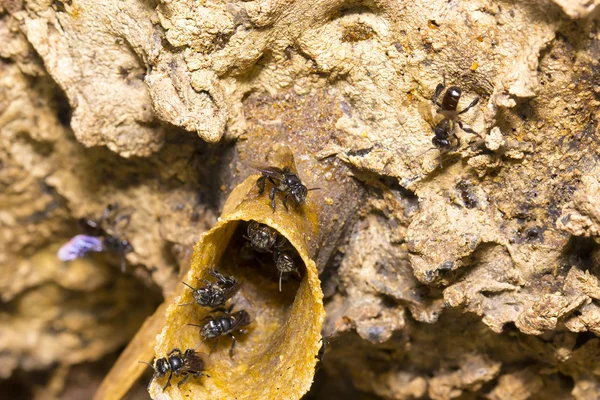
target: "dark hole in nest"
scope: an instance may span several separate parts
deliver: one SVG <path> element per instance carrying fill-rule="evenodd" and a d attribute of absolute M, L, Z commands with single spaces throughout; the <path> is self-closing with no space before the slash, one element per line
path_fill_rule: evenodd
<path fill-rule="evenodd" d="M 570 238 L 565 248 L 563 255 L 565 259 L 564 261 L 571 265 L 575 265 L 586 270 L 590 269 L 594 266 L 593 253 L 598 250 L 598 246 L 594 239 L 589 237 L 578 237 L 575 236 Z"/>
<path fill-rule="evenodd" d="M 578 334 L 576 340 L 575 344 L 573 348 L 573 351 L 583 346 L 588 342 L 593 339 L 598 337 L 593 333 L 589 332 L 583 332 Z"/>
<path fill-rule="evenodd" d="M 565 375 L 559 372 L 560 373 L 557 373 L 558 378 L 557 381 L 559 384 L 561 388 L 565 388 L 566 390 L 570 392 L 575 385 L 574 380 L 571 376 Z"/>
<path fill-rule="evenodd" d="M 544 229 L 541 227 L 532 227 L 534 228 L 527 229 L 525 232 L 525 240 L 528 242 L 536 242 L 543 243 L 544 241 Z"/>
<path fill-rule="evenodd" d="M 48 382 L 49 376 L 47 372 L 42 372 L 38 371 L 28 372 L 19 369 L 14 371 L 11 377 L 5 380 L 0 380 L 0 390 L 4 398 L 18 400 L 33 399 L 35 389 L 40 387 Z"/>
<path fill-rule="evenodd" d="M 234 265 L 241 270 L 252 270 L 253 279 L 260 279 L 265 281 L 263 285 L 265 289 L 271 290 L 271 285 L 275 285 L 274 290 L 279 291 L 279 283 L 280 275 L 282 281 L 281 292 L 289 292 L 294 295 L 298 288 L 300 279 L 304 276 L 305 272 L 304 263 L 293 246 L 281 235 L 276 231 L 259 223 L 260 228 L 270 229 L 276 236 L 276 242 L 272 247 L 270 251 L 261 252 L 254 249 L 251 244 L 248 238 L 248 222 L 242 222 L 238 226 L 229 243 L 228 250 L 224 256 L 224 258 L 231 256 L 235 257 L 230 265 Z M 298 272 L 286 272 L 280 274 L 276 265 L 276 258 L 281 257 L 281 253 L 285 253 Z"/>

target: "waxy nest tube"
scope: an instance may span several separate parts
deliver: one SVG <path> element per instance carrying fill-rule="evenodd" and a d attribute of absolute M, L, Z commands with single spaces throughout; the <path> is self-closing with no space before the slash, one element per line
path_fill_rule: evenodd
<path fill-rule="evenodd" d="M 174 348 L 198 348 L 207 362 L 207 377 L 191 378 L 178 388 L 179 378 L 173 378 L 172 385 L 163 391 L 167 378 L 157 378 L 152 382 L 150 393 L 153 398 L 183 399 L 188 397 L 218 399 L 271 399 L 275 398 L 298 399 L 309 390 L 313 378 L 320 342 L 324 313 L 320 283 L 316 266 L 312 258 L 318 231 L 318 221 L 310 195 L 305 205 L 286 211 L 278 201 L 279 209 L 275 212 L 271 209 L 268 194 L 258 195 L 255 183 L 258 175 L 248 178 L 233 191 L 217 224 L 199 240 L 195 247 L 191 267 L 185 280 L 193 286 L 201 279 L 210 277 L 209 271 L 214 268 L 241 281 L 241 290 L 228 304 L 234 305 L 233 312 L 243 309 L 249 312 L 253 320 L 245 334 L 236 335 L 238 341 L 233 359 L 229 358 L 228 350 L 232 340 L 227 336 L 223 336 L 215 350 L 208 356 L 213 341 L 207 341 L 198 347 L 202 339 L 198 328 L 187 324 L 198 324 L 209 314 L 210 309 L 195 304 L 184 306 L 179 305 L 193 302 L 192 291 L 181 284 L 178 295 L 166 311 L 166 324 L 158 336 L 155 349 L 156 357 L 164 357 Z M 252 220 L 267 225 L 285 237 L 297 252 L 304 265 L 299 266 L 302 277 L 299 283 L 294 277 L 284 283 L 283 290 L 279 292 L 277 279 L 270 279 L 269 274 L 277 278 L 277 271 L 265 272 L 266 266 L 255 260 L 239 257 L 244 245 L 244 223 Z"/>

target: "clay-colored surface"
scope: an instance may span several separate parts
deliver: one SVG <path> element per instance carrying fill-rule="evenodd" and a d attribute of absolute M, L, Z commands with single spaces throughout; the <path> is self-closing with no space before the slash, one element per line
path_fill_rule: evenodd
<path fill-rule="evenodd" d="M 381 1 L 357 2 L 323 0 L 195 1 L 0 1 L 0 320 L 1 386 L 37 398 L 89 398 L 118 351 L 133 339 L 126 354 L 130 362 L 147 359 L 152 342 L 135 350 L 134 332 L 174 290 L 182 290 L 179 277 L 185 270 L 195 241 L 216 224 L 228 194 L 252 172 L 242 162 L 267 160 L 275 142 L 292 147 L 304 183 L 322 189 L 311 193 L 320 227 L 309 254 L 319 272 L 326 313 L 324 335 L 338 327 L 308 398 L 470 398 L 599 399 L 598 337 L 600 333 L 598 167 L 600 43 L 597 1 Z M 125 235 L 133 246 L 125 276 L 120 274 L 118 257 L 102 255 L 65 265 L 52 258 L 52 251 L 77 233 L 76 218 L 97 216 L 111 202 L 135 209 Z M 431 148 L 432 130 L 418 110 L 443 79 L 463 89 L 459 109 L 479 96 L 479 104 L 460 118 L 482 137 L 458 131 L 462 146 L 442 156 Z M 199 391 L 221 382 L 219 376 L 197 380 Z M 266 337 L 269 330 L 250 332 L 244 344 Z M 154 337 L 147 330 L 136 337 Z"/>

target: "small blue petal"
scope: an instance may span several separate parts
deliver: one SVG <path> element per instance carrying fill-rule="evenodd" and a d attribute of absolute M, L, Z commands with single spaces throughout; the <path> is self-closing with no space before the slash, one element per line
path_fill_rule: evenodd
<path fill-rule="evenodd" d="M 77 235 L 59 249 L 57 253 L 58 258 L 63 261 L 70 261 L 85 256 L 89 252 L 99 252 L 103 250 L 102 240 L 101 238 L 85 235 Z"/>

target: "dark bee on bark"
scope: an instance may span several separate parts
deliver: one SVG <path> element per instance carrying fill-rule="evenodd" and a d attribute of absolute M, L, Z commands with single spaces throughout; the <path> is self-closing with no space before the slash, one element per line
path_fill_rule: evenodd
<path fill-rule="evenodd" d="M 209 339 L 216 339 L 216 340 L 210 351 L 211 353 L 216 348 L 220 336 L 228 335 L 233 339 L 229 354 L 230 358 L 233 358 L 234 349 L 236 344 L 236 339 L 233 332 L 244 332 L 241 328 L 250 324 L 251 320 L 250 316 L 247 311 L 243 310 L 234 313 L 230 313 L 232 308 L 226 309 L 219 308 L 212 311 L 221 314 L 216 316 L 208 316 L 205 320 L 206 322 L 199 324 L 187 324 L 193 326 L 200 327 L 200 333 L 203 338 L 203 342 Z"/>
<path fill-rule="evenodd" d="M 121 231 L 125 229 L 129 223 L 131 215 L 123 212 L 119 212 L 119 208 L 117 204 L 109 204 L 99 219 L 92 219 L 82 218 L 78 221 L 81 230 L 84 234 L 75 236 L 66 244 L 61 247 L 57 254 L 60 260 L 65 261 L 70 261 L 84 256 L 90 252 L 98 252 L 105 251 L 119 255 L 121 260 L 121 270 L 125 273 L 126 265 L 125 255 L 133 251 L 133 247 L 127 239 L 121 237 Z"/>
<path fill-rule="evenodd" d="M 251 221 L 248 225 L 247 230 L 247 236 L 243 236 L 249 241 L 251 246 L 255 251 L 264 253 L 265 252 L 271 252 L 278 238 L 278 233 L 273 229 L 266 225 L 259 223 L 255 221 Z"/>
<path fill-rule="evenodd" d="M 318 188 L 309 189 L 300 181 L 292 152 L 287 146 L 283 146 L 280 156 L 283 166 L 281 167 L 272 166 L 268 164 L 257 162 L 252 162 L 248 163 L 249 166 L 261 172 L 262 176 L 257 181 L 257 185 L 259 189 L 259 195 L 263 195 L 268 181 L 272 185 L 269 194 L 271 201 L 271 206 L 274 213 L 276 209 L 276 204 L 275 197 L 278 192 L 285 193 L 282 202 L 286 210 L 288 210 L 287 202 L 290 198 L 295 208 L 305 203 L 308 191 L 320 189 Z"/>
<path fill-rule="evenodd" d="M 273 253 L 273 259 L 275 263 L 277 269 L 279 273 L 279 290 L 281 293 L 282 287 L 282 280 L 284 274 L 295 273 L 300 279 L 301 276 L 296 265 L 294 252 L 291 246 L 288 241 L 284 237 L 280 236 L 280 237 L 275 245 Z"/>
<path fill-rule="evenodd" d="M 299 177 L 288 167 L 280 168 L 260 163 L 251 163 L 252 167 L 260 171 L 262 175 L 257 181 L 257 185 L 259 189 L 259 195 L 263 194 L 268 180 L 272 186 L 269 193 L 269 197 L 271 200 L 271 207 L 275 213 L 276 207 L 276 202 L 275 197 L 278 192 L 286 193 L 282 201 L 286 210 L 289 210 L 287 203 L 288 199 L 292 199 L 295 207 L 302 205 L 305 201 L 307 196 L 308 190 L 302 183 Z"/>
<path fill-rule="evenodd" d="M 232 276 L 226 276 L 216 271 L 213 270 L 209 273 L 216 278 L 216 282 L 212 282 L 206 279 L 199 280 L 205 284 L 205 285 L 196 289 L 184 281 L 182 283 L 193 290 L 192 296 L 197 304 L 201 306 L 214 308 L 222 306 L 239 291 L 241 284 Z M 193 303 L 180 304 L 183 305 L 189 305 Z"/>
<path fill-rule="evenodd" d="M 169 376 L 165 385 L 163 391 L 169 387 L 173 376 L 178 377 L 183 375 L 183 379 L 178 383 L 178 387 L 184 384 L 189 379 L 190 375 L 196 378 L 204 375 L 205 363 L 199 354 L 193 349 L 187 349 L 183 354 L 179 348 L 175 348 L 164 358 L 155 359 L 154 363 L 152 364 L 141 361 L 140 362 L 148 365 L 153 368 L 155 372 L 148 386 L 148 390 L 152 381 L 156 378 L 163 378 L 168 372 Z"/>
<path fill-rule="evenodd" d="M 442 154 L 460 146 L 460 139 L 455 133 L 456 124 L 464 131 L 479 136 L 475 131 L 465 126 L 459 119 L 459 115 L 463 114 L 476 105 L 479 101 L 478 97 L 473 100 L 467 107 L 458 112 L 458 105 L 462 92 L 460 88 L 456 86 L 451 86 L 447 88 L 440 104 L 439 99 L 445 88 L 445 78 L 443 83 L 438 84 L 434 92 L 433 103 L 437 107 L 435 119 L 432 114 L 430 105 L 424 102 L 419 104 L 419 112 L 431 126 L 434 132 L 432 143 L 435 147 L 426 151 L 437 148 L 440 152 L 440 166 L 442 166 Z"/>

